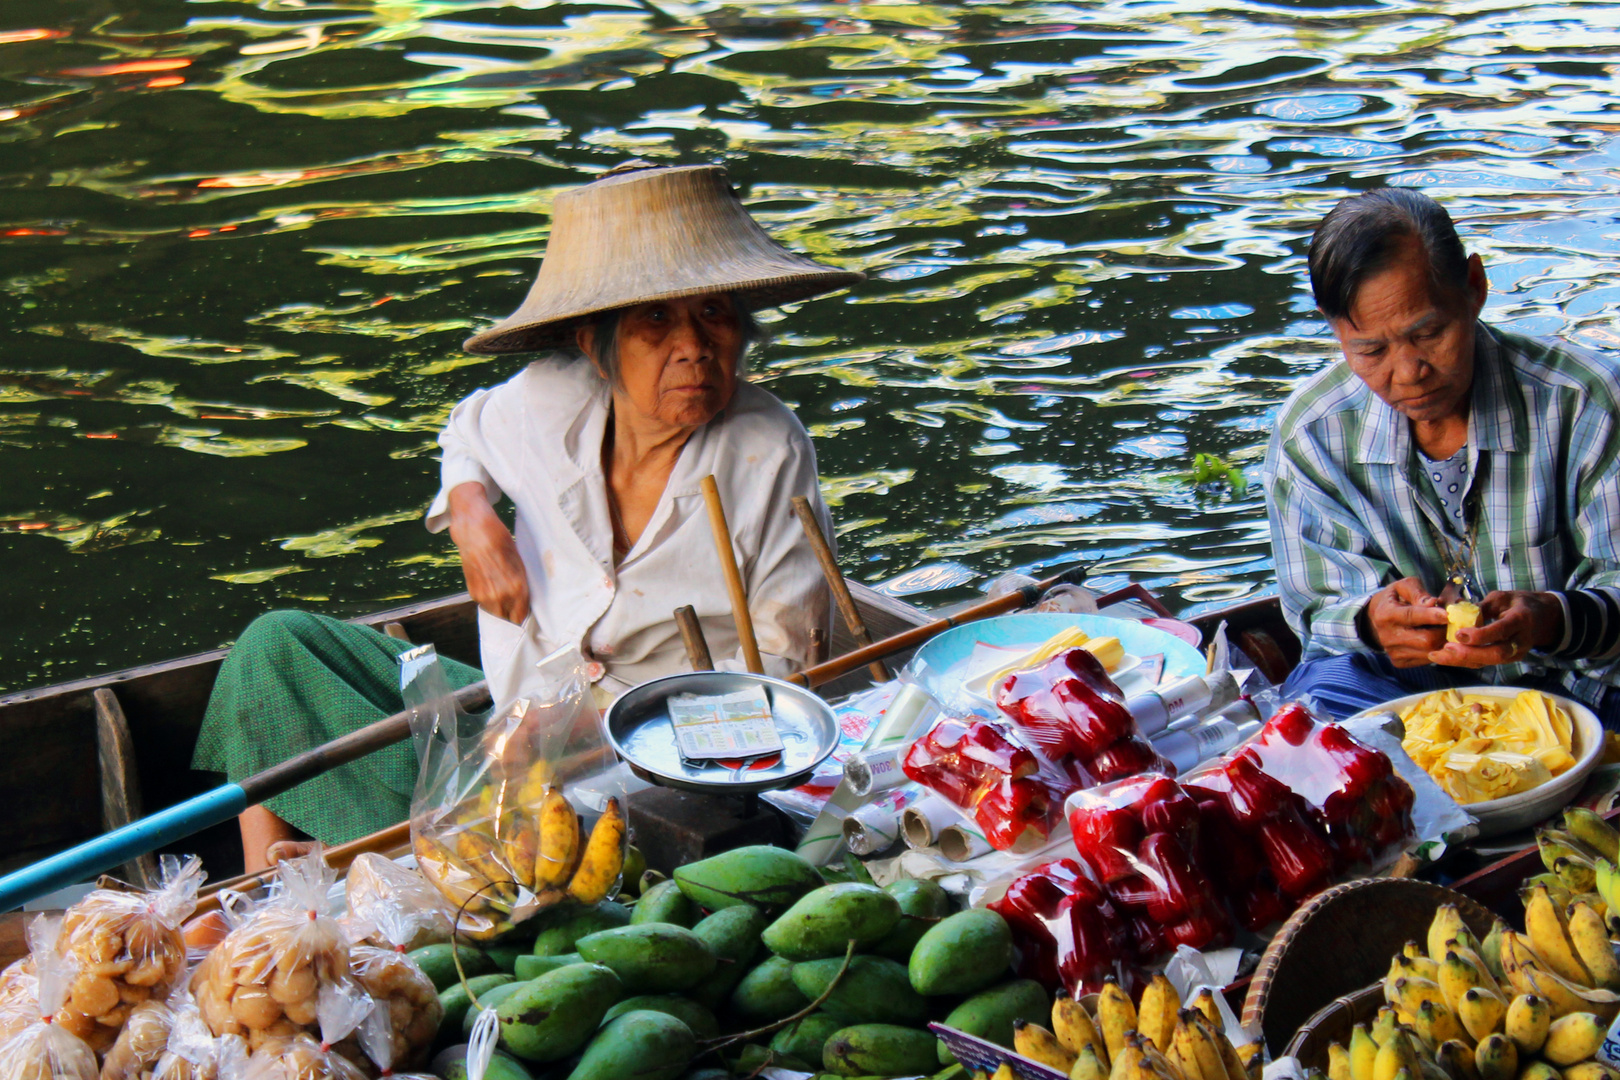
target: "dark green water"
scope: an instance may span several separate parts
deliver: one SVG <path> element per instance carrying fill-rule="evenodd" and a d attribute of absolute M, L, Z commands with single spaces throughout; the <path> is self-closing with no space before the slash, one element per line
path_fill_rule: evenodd
<path fill-rule="evenodd" d="M 961 595 L 1006 567 L 1040 568 L 1085 552 L 1103 583 L 1137 579 L 1186 608 L 1259 594 L 1272 576 L 1261 500 L 1195 492 L 1181 479 L 1198 451 L 1256 468 L 1273 410 L 1294 383 L 1332 358 L 1301 287 L 1304 240 L 1317 217 L 1346 192 L 1388 181 L 1420 184 L 1446 202 L 1492 271 L 1496 320 L 1600 347 L 1620 346 L 1619 99 L 1620 3 L 1506 1 L 1343 3 L 1212 0 L 905 4 L 809 2 L 740 5 L 448 0 L 5 0 L 0 18 L 0 688 L 17 689 L 220 644 L 262 609 L 294 604 L 345 616 L 461 588 L 453 548 L 416 521 L 437 482 L 433 437 L 455 400 L 511 374 L 518 361 L 461 356 L 467 331 L 515 307 L 544 245 L 550 198 L 629 157 L 728 164 L 756 214 L 792 247 L 872 275 L 866 286 L 783 313 L 760 374 L 812 427 L 850 574 L 930 601 Z"/>

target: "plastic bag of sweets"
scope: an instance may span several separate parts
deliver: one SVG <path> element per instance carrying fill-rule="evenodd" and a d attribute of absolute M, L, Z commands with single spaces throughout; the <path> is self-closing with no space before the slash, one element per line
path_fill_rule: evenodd
<path fill-rule="evenodd" d="M 26 934 L 37 977 L 34 1016 L 0 1045 L 0 1075 L 9 1080 L 97 1080 L 99 1070 L 95 1051 L 66 1023 L 63 1009 L 76 968 L 75 958 L 56 952 L 62 921 L 39 915 L 27 927 Z"/>
<path fill-rule="evenodd" d="M 175 1012 L 167 1047 L 153 1069 L 150 1080 L 240 1080 L 249 1056 L 246 1040 L 238 1035 L 214 1036 L 201 1016 L 194 999 L 187 995 L 171 1002 Z"/>
<path fill-rule="evenodd" d="M 1283 896 L 1271 872 L 1267 858 L 1256 837 L 1238 825 L 1224 796 L 1194 783 L 1191 777 L 1182 786 L 1199 803 L 1200 823 L 1197 854 L 1199 864 L 1225 901 L 1237 922 L 1248 930 L 1257 932 L 1289 915 L 1294 907 L 1293 902 Z"/>
<path fill-rule="evenodd" d="M 77 970 L 64 1011 L 64 1016 L 100 1054 L 108 1051 L 131 1010 L 144 1001 L 164 998 L 186 971 L 186 945 L 180 928 L 196 906 L 196 895 L 204 877 L 200 858 L 162 857 L 162 885 L 152 893 L 95 890 L 66 910 L 56 948 L 76 961 Z M 99 1030 L 91 1030 L 84 1021 L 93 1022 Z"/>
<path fill-rule="evenodd" d="M 1064 858 L 1045 863 L 1012 882 L 1002 896 L 986 905 L 1006 918 L 1018 949 L 1017 969 L 1020 975 L 1050 988 L 1061 983 L 1076 997 L 1100 989 L 1105 976 L 1122 977 L 1135 951 L 1130 929 L 1088 870 L 1075 860 Z"/>
<path fill-rule="evenodd" d="M 24 957 L 8 965 L 0 974 L 0 1043 L 37 1017 L 38 982 L 31 957 Z"/>
<path fill-rule="evenodd" d="M 1256 842 L 1281 895 L 1287 900 L 1289 909 L 1331 882 L 1338 860 L 1333 848 L 1311 820 L 1304 800 L 1278 780 L 1263 771 L 1255 757 L 1247 753 L 1245 748 L 1186 778 L 1188 786 L 1201 800 L 1207 795 L 1222 802 L 1233 825 Z"/>
<path fill-rule="evenodd" d="M 357 944 L 351 947 L 351 967 L 357 982 L 377 1002 L 378 1010 L 388 1017 L 392 1043 L 388 1061 L 409 1068 L 423 1063 L 437 1031 L 444 1012 L 433 983 L 406 953 L 406 945 L 415 939 L 424 922 L 430 923 L 439 913 L 436 907 L 425 911 L 402 906 L 399 900 L 371 895 L 364 898 L 361 909 L 348 914 L 373 928 L 366 938 L 386 943 L 379 945 Z M 379 1058 L 371 1057 L 380 1066 L 384 1064 Z"/>
<path fill-rule="evenodd" d="M 402 677 L 421 765 L 412 801 L 411 834 L 419 869 L 450 904 L 455 931 L 483 941 L 569 896 L 588 904 L 603 900 L 620 875 L 625 848 L 622 781 L 603 778 L 619 775 L 577 651 L 566 650 L 541 660 L 529 684 L 534 694 L 497 708 L 487 721 L 459 713 L 430 645 L 401 654 Z M 585 791 L 600 799 L 600 806 L 586 803 Z"/>
<path fill-rule="evenodd" d="M 1061 652 L 1041 664 L 1005 676 L 994 689 L 994 701 L 1045 756 L 1054 761 L 1072 757 L 1096 783 L 1105 783 L 1149 770 L 1174 776 L 1174 766 L 1160 756 L 1140 733 L 1125 703 L 1125 696 L 1107 674 L 1100 660 L 1086 649 L 1077 647 Z"/>
<path fill-rule="evenodd" d="M 1342 725 L 1318 720 L 1300 703 L 1280 707 L 1240 753 L 1254 759 L 1261 770 L 1299 795 L 1340 856 L 1340 867 L 1371 862 L 1412 835 L 1412 812 L 1415 795 L 1410 785 L 1396 773 L 1387 755 L 1358 741 Z"/>
<path fill-rule="evenodd" d="M 389 1008 L 380 1001 L 361 1024 L 355 1035 L 367 1058 L 376 1065 L 382 1078 L 392 1077 L 396 1080 L 436 1080 L 430 1075 L 395 1071 L 396 1064 L 404 1064 L 394 1056 L 397 1044 L 396 1029 Z"/>
<path fill-rule="evenodd" d="M 102 1080 L 150 1080 L 152 1071 L 166 1050 L 174 1019 L 174 1012 L 165 1001 L 149 1000 L 138 1004 L 131 1012 L 115 1043 L 104 1059 L 100 1076 Z"/>
<path fill-rule="evenodd" d="M 260 905 L 204 958 L 192 979 L 191 988 L 205 1022 L 216 1036 L 231 1034 L 245 1037 L 253 1051 L 269 1040 L 313 1029 L 316 1020 L 319 994 L 333 989 L 364 997 L 352 975 L 349 943 L 333 916 L 330 891 L 337 878 L 318 849 L 311 854 L 281 863 L 279 879 L 270 898 Z"/>
<path fill-rule="evenodd" d="M 1067 802 L 1068 818 L 1079 853 L 1100 880 L 1115 905 L 1130 921 L 1138 958 L 1145 961 L 1182 945 L 1200 949 L 1230 940 L 1233 926 L 1220 896 L 1196 860 L 1201 822 L 1199 803 L 1173 779 L 1159 774 L 1145 774 L 1071 794 Z"/>
<path fill-rule="evenodd" d="M 1062 798 L 1077 782 L 1062 774 L 1023 743 L 1011 725 L 991 720 L 942 718 L 909 747 L 901 763 L 907 777 L 935 791 L 959 809 L 973 817 L 993 846 L 1002 851 L 1012 848 L 1029 829 L 1044 840 L 1061 818 Z"/>
<path fill-rule="evenodd" d="M 345 879 L 346 912 L 339 920 L 353 942 L 393 947 L 395 943 L 381 937 L 374 922 L 364 915 L 380 904 L 393 904 L 412 913 L 414 926 L 412 938 L 404 944 L 407 951 L 452 940 L 450 915 L 439 892 L 419 873 L 378 853 L 362 853 L 352 862 Z"/>
<path fill-rule="evenodd" d="M 329 985 L 322 988 L 318 1003 L 319 1039 L 305 1032 L 269 1039 L 252 1051 L 243 1080 L 369 1080 L 368 1071 L 339 1050 L 337 1045 L 349 1037 L 377 1006 L 366 994 L 350 993 L 336 986 Z"/>

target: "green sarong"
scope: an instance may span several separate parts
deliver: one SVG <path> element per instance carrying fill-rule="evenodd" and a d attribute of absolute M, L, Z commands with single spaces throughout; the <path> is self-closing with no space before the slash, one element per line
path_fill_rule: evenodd
<path fill-rule="evenodd" d="M 404 709 L 396 657 L 412 645 L 366 627 L 300 611 L 276 611 L 254 620 L 227 655 L 215 683 L 192 760 L 193 769 L 225 773 L 232 783 Z M 409 739 L 320 775 L 264 803 L 271 812 L 313 838 L 328 844 L 344 843 L 395 824 L 407 816 L 418 767 Z M 482 679 L 479 669 L 441 657 L 451 687 L 460 688 Z"/>

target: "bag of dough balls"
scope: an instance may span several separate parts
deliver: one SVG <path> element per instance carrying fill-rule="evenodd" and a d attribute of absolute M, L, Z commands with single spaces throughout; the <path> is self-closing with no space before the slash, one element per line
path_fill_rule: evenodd
<path fill-rule="evenodd" d="M 351 912 L 372 928 L 369 936 L 388 945 L 356 945 L 351 948 L 351 966 L 357 981 L 389 1017 L 392 1044 L 390 1062 L 412 1068 L 424 1062 L 443 1016 L 443 1008 L 432 981 L 406 953 L 405 944 L 412 940 L 423 920 L 421 911 L 404 909 L 398 903 L 373 898 L 360 913 Z M 373 1057 L 379 1067 L 385 1063 Z"/>
<path fill-rule="evenodd" d="M 320 1035 L 319 1040 L 306 1033 L 268 1040 L 253 1050 L 244 1080 L 369 1080 L 367 1071 L 342 1053 L 336 1045 L 351 1035 L 377 1004 L 363 993 L 347 993 L 335 986 L 326 986 L 321 990 L 317 1007 Z"/>
<path fill-rule="evenodd" d="M 25 957 L 14 962 L 0 972 L 0 1044 L 38 1017 L 37 982 L 32 959 Z"/>
<path fill-rule="evenodd" d="M 205 1023 L 216 1036 L 231 1034 L 245 1037 L 252 1051 L 265 1042 L 312 1030 L 317 1022 L 317 997 L 327 989 L 364 997 L 351 974 L 350 946 L 334 917 L 331 891 L 337 877 L 319 849 L 306 856 L 282 862 L 273 894 L 207 954 L 190 983 Z"/>
<path fill-rule="evenodd" d="M 395 1071 L 395 1064 L 404 1065 L 404 1060 L 395 1056 L 398 1043 L 398 1029 L 387 1004 L 379 1001 L 360 1026 L 356 1034 L 360 1045 L 366 1056 L 380 1071 L 382 1077 L 390 1077 L 394 1080 L 436 1080 L 431 1074 L 400 1073 Z"/>
<path fill-rule="evenodd" d="M 399 943 L 381 938 L 367 915 L 380 903 L 392 904 L 414 916 L 413 936 L 404 944 L 406 951 L 451 941 L 452 934 L 449 914 L 439 893 L 421 874 L 378 853 L 363 853 L 350 864 L 346 879 L 347 912 L 340 920 L 353 942 L 391 947 Z"/>
<path fill-rule="evenodd" d="M 239 1080 L 245 1071 L 249 1055 L 245 1039 L 235 1035 L 215 1037 L 202 1019 L 194 999 L 187 993 L 174 1006 L 175 1013 L 167 1048 L 152 1071 L 150 1080 Z"/>
<path fill-rule="evenodd" d="M 96 1053 L 64 1023 L 55 1022 L 62 1012 L 75 971 L 75 961 L 69 956 L 59 955 L 56 950 L 62 921 L 39 916 L 28 926 L 26 934 L 37 977 L 33 1018 L 0 1044 L 0 1076 L 8 1080 L 98 1080 Z"/>
<path fill-rule="evenodd" d="M 131 1012 L 115 1043 L 104 1059 L 99 1080 L 150 1080 L 151 1071 L 166 1050 L 175 1014 L 165 1002 L 149 1000 L 138 1004 Z"/>
<path fill-rule="evenodd" d="M 186 970 L 186 947 L 180 928 L 196 906 L 196 894 L 204 878 L 200 859 L 194 856 L 183 862 L 173 856 L 162 856 L 162 885 L 151 893 L 95 890 L 69 908 L 63 918 L 57 950 L 77 960 L 77 971 L 61 1021 L 87 1041 L 98 1053 L 107 1053 L 132 1010 L 144 1001 L 165 998 Z"/>

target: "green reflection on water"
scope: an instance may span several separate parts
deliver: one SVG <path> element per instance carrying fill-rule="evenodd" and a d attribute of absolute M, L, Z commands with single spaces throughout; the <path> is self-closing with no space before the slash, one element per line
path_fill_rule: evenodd
<path fill-rule="evenodd" d="M 1091 560 L 1100 583 L 1139 579 L 1180 605 L 1219 604 L 1256 594 L 1271 578 L 1260 492 L 1235 500 L 1202 496 L 1181 480 L 1198 452 L 1256 471 L 1273 410 L 1294 383 L 1334 358 L 1301 292 L 1303 238 L 1333 200 L 1379 181 L 1421 184 L 1444 199 L 1493 274 L 1492 318 L 1521 329 L 1620 349 L 1620 155 L 1611 147 L 1620 5 L 1206 0 L 920 4 L 304 0 L 104 0 L 88 5 L 12 0 L 0 10 L 0 467 L 0 604 L 14 630 L 0 646 L 0 688 L 15 688 L 220 644 L 262 609 L 291 603 L 344 615 L 459 588 L 455 552 L 416 520 L 436 484 L 433 434 L 467 391 L 509 377 L 519 361 L 464 356 L 459 340 L 517 305 L 545 243 L 551 199 L 632 154 L 661 162 L 723 161 L 758 217 L 794 248 L 871 275 L 862 287 L 766 316 L 775 337 L 756 373 L 813 431 L 848 573 L 952 599 L 999 571 Z"/>

